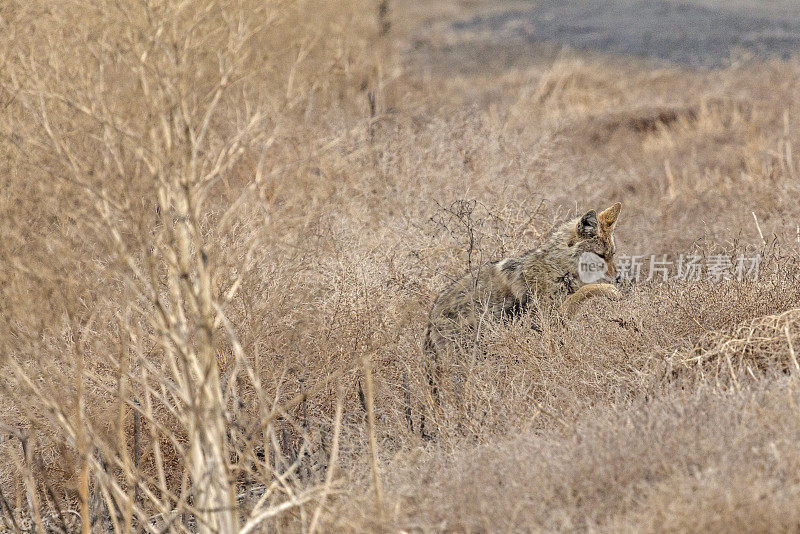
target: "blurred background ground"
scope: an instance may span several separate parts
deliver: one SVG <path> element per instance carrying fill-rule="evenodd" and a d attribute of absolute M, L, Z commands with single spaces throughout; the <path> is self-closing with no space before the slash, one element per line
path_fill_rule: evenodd
<path fill-rule="evenodd" d="M 796 53 L 800 44 L 800 12 L 792 1 L 779 2 L 692 0 L 605 0 L 597 2 L 571 2 L 559 0 L 534 1 L 472 2 L 450 3 L 450 9 L 418 5 L 415 9 L 431 14 L 419 24 L 415 20 L 411 45 L 415 53 L 410 55 L 419 63 L 432 69 L 489 70 L 531 64 L 565 46 L 586 52 L 615 54 L 692 67 L 721 67 L 743 59 L 789 58 Z"/>

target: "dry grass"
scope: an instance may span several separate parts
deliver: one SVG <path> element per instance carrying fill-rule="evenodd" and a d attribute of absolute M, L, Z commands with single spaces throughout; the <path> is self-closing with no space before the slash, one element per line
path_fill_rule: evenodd
<path fill-rule="evenodd" d="M 792 530 L 797 524 L 796 412 L 800 316 L 798 168 L 800 72 L 795 62 L 747 63 L 724 70 L 691 72 L 560 52 L 528 66 L 488 74 L 433 64 L 430 49 L 450 43 L 426 25 L 457 12 L 457 4 L 439 3 L 434 11 L 391 3 L 392 29 L 382 33 L 378 2 L 367 8 L 359 2 L 59 2 L 5 2 L 0 9 L 0 265 L 0 525 L 15 530 L 60 528 L 135 529 L 174 519 L 169 528 L 231 531 L 230 522 L 275 531 L 411 529 L 436 530 Z M 574 322 L 530 330 L 530 316 L 487 329 L 484 355 L 456 354 L 446 360 L 442 405 L 431 403 L 420 340 L 434 293 L 472 264 L 527 250 L 559 219 L 576 210 L 617 201 L 624 203 L 615 238 L 622 254 L 761 253 L 765 257 L 757 283 L 636 283 L 621 303 L 591 303 Z M 419 432 L 421 413 L 437 438 L 425 442 Z M 220 513 L 212 503 L 229 503 L 237 513 Z M 410 46 L 428 30 L 425 46 Z"/>

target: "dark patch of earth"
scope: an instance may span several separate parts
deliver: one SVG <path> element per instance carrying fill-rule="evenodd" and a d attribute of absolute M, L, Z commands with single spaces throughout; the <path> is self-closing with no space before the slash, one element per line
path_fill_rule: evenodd
<path fill-rule="evenodd" d="M 738 57 L 790 59 L 800 51 L 800 0 L 775 0 L 761 4 L 762 0 L 690 0 L 682 2 L 671 0 L 546 0 L 532 3 L 531 7 L 498 12 L 452 23 L 451 30 L 458 38 L 458 44 L 453 44 L 432 52 L 442 61 L 467 62 L 456 70 L 472 70 L 480 65 L 488 66 L 497 61 L 507 66 L 520 62 L 520 54 L 531 56 L 537 46 L 546 51 L 566 46 L 580 50 L 631 56 L 691 67 L 722 67 Z"/>

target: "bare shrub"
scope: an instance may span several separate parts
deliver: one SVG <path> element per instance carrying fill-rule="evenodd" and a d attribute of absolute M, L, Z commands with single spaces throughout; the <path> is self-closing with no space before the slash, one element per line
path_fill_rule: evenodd
<path fill-rule="evenodd" d="M 276 195 L 274 179 L 294 174 L 308 156 L 278 148 L 303 138 L 305 131 L 285 131 L 287 121 L 301 126 L 315 105 L 341 102 L 350 107 L 362 84 L 372 84 L 369 60 L 354 66 L 344 54 L 365 55 L 369 23 L 333 8 L 241 2 L 235 5 L 195 2 L 60 2 L 43 4 L 13 3 L 4 7 L 4 25 L 11 31 L 3 43 L 6 68 L 2 81 L 11 127 L 17 128 L 5 149 L 16 172 L 6 191 L 12 213 L 4 257 L 15 270 L 3 297 L 16 303 L 7 318 L 10 336 L 4 336 L 3 392 L 11 412 L 3 415 L 5 430 L 23 444 L 22 457 L 11 448 L 3 469 L 4 487 L 27 495 L 27 506 L 13 508 L 4 497 L 4 517 L 18 524 L 31 523 L 38 529 L 76 504 L 82 532 L 92 528 L 200 530 L 218 532 L 248 531 L 319 496 L 314 484 L 299 484 L 310 432 L 284 412 L 298 409 L 328 383 L 329 376 L 317 376 L 295 396 L 279 393 L 279 381 L 263 385 L 265 363 L 249 360 L 229 315 L 231 304 L 254 265 L 254 252 L 265 237 L 247 233 L 246 226 L 270 216 L 265 203 Z M 38 209 L 13 207 L 15 201 L 32 202 Z M 289 432 L 279 443 L 277 422 Z M 23 25 L 30 25 L 32 33 L 16 34 Z M 280 42 L 300 29 L 302 33 L 288 42 Z M 348 21 L 351 34 L 336 25 Z M 312 151 L 327 150 L 310 142 Z"/>

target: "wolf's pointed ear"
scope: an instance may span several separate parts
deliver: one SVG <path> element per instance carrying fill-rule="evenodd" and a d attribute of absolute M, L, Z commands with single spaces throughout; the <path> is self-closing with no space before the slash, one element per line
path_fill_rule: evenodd
<path fill-rule="evenodd" d="M 611 228 L 615 224 L 621 209 L 621 203 L 617 202 L 610 207 L 600 213 L 598 217 L 601 225 L 606 228 Z"/>
<path fill-rule="evenodd" d="M 578 222 L 574 230 L 573 234 L 568 242 L 568 246 L 573 246 L 578 240 L 592 237 L 597 235 L 598 225 L 598 217 L 595 210 L 591 210 L 584 214 Z"/>
<path fill-rule="evenodd" d="M 596 231 L 598 227 L 598 217 L 595 210 L 591 210 L 582 216 L 576 227 L 577 234 L 581 237 L 589 237 L 596 235 Z"/>

